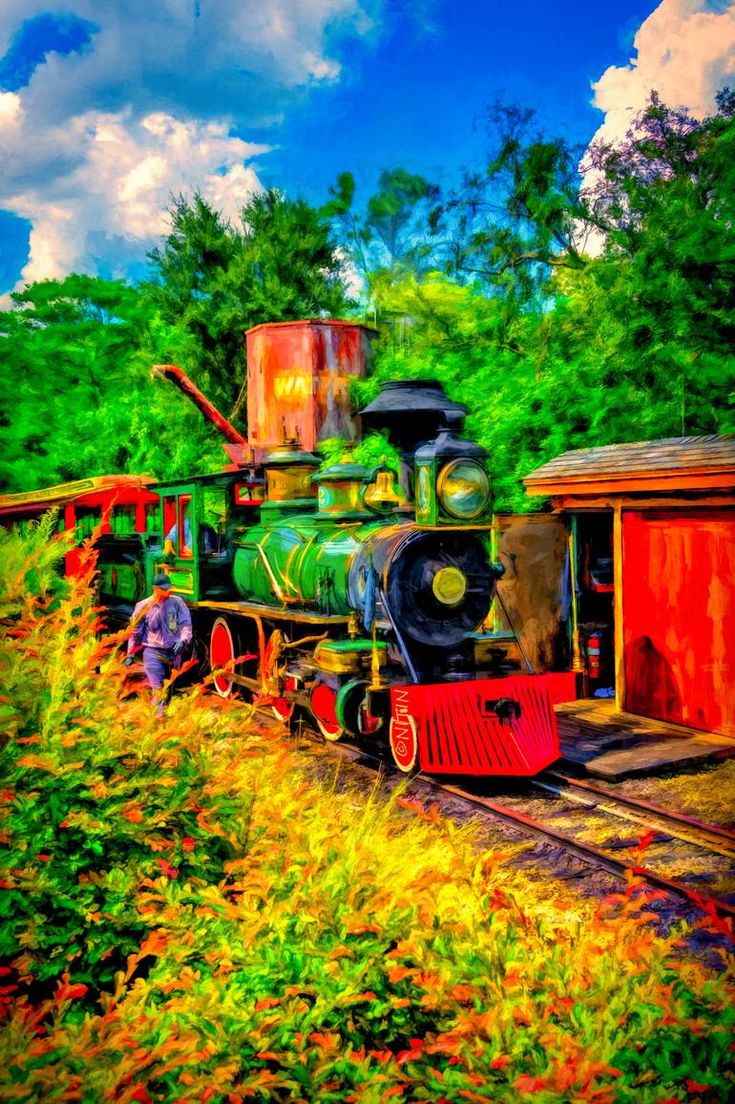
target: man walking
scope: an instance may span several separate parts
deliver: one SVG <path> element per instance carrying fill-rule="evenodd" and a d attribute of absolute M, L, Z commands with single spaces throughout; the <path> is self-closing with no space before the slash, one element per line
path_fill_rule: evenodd
<path fill-rule="evenodd" d="M 165 682 L 170 678 L 172 670 L 180 669 L 185 645 L 192 640 L 191 615 L 185 602 L 178 596 L 170 593 L 172 585 L 167 573 L 159 572 L 152 578 L 152 596 L 143 600 L 136 605 L 130 622 L 132 629 L 128 641 L 127 656 L 123 663 L 127 666 L 133 663 L 133 655 L 142 648 L 144 669 L 159 716 L 163 712 L 164 696 L 160 693 Z"/>

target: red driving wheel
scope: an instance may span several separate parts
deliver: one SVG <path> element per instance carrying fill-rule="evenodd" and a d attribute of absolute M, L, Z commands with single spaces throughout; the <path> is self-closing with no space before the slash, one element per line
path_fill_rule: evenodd
<path fill-rule="evenodd" d="M 310 700 L 311 711 L 322 734 L 327 740 L 336 741 L 345 733 L 337 718 L 336 711 L 337 691 L 324 682 L 317 682 L 311 691 Z"/>
<path fill-rule="evenodd" d="M 229 671 L 232 671 L 232 663 L 236 655 L 235 644 L 231 630 L 225 618 L 219 617 L 214 621 L 211 629 L 209 650 L 211 670 L 225 667 L 230 664 Z M 216 691 L 223 698 L 229 697 L 233 692 L 233 683 L 230 674 L 223 672 L 213 676 L 213 684 Z"/>
<path fill-rule="evenodd" d="M 275 667 L 278 661 L 282 648 L 283 636 L 280 630 L 275 630 L 271 635 L 265 650 L 263 665 L 264 676 L 267 684 L 275 677 Z M 295 708 L 295 703 L 285 698 L 272 696 L 269 700 L 273 714 L 279 720 L 285 723 L 289 723 Z M 290 675 L 285 675 L 283 679 L 283 690 L 294 690 L 298 687 L 296 677 Z"/>

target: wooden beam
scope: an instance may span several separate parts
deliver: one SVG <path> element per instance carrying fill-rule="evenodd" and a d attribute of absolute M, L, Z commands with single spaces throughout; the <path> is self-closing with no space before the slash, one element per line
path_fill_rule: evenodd
<path fill-rule="evenodd" d="M 620 504 L 615 506 L 613 517 L 613 557 L 614 591 L 613 603 L 614 613 L 614 648 L 615 670 L 615 701 L 617 710 L 621 711 L 625 709 L 625 679 L 623 601 L 623 547 L 622 508 Z"/>
<path fill-rule="evenodd" d="M 573 515 L 568 538 L 568 547 L 570 578 L 570 590 L 572 621 L 572 670 L 582 676 L 584 689 L 583 696 L 587 697 L 587 675 L 581 647 L 578 614 L 577 577 L 578 542 L 577 533 L 577 518 Z"/>
<path fill-rule="evenodd" d="M 545 496 L 565 494 L 620 494 L 635 492 L 665 492 L 670 488 L 675 492 L 683 490 L 695 491 L 721 488 L 726 491 L 731 490 L 735 476 L 732 467 L 718 472 L 693 474 L 689 471 L 680 469 L 641 474 L 626 472 L 619 475 L 586 474 L 572 477 L 568 474 L 542 480 L 534 480 L 528 477 L 524 481 L 526 492 L 529 496 Z"/>
<path fill-rule="evenodd" d="M 580 512 L 604 509 L 613 509 L 617 506 L 638 510 L 655 509 L 697 509 L 701 507 L 714 508 L 735 508 L 735 495 L 705 495 L 686 498 L 679 496 L 648 496 L 636 497 L 626 494 L 599 496 L 589 496 L 581 494 L 557 495 L 552 497 L 551 502 L 554 511 L 573 511 Z"/>

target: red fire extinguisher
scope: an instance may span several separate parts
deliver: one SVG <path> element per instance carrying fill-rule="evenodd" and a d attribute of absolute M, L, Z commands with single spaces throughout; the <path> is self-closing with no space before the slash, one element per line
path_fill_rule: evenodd
<path fill-rule="evenodd" d="M 599 679 L 600 675 L 600 654 L 602 637 L 600 632 L 596 632 L 589 635 L 587 639 L 587 653 L 588 677 L 593 680 Z"/>

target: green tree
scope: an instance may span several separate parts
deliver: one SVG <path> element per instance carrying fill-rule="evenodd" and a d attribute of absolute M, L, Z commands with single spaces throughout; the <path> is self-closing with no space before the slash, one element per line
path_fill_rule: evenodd
<path fill-rule="evenodd" d="M 479 169 L 465 172 L 461 185 L 436 208 L 433 222 L 442 242 L 442 268 L 460 282 L 476 283 L 488 293 L 517 298 L 522 305 L 543 294 L 550 272 L 557 267 L 578 268 L 584 264 L 582 231 L 596 220 L 580 193 L 579 161 L 583 151 L 561 138 L 550 138 L 534 128 L 534 111 L 496 103 L 488 109 L 486 121 L 490 143 L 486 165 Z"/>
<path fill-rule="evenodd" d="M 400 278 L 406 274 L 429 270 L 435 266 L 433 259 L 433 213 L 440 196 L 438 187 L 419 175 L 399 167 L 392 170 L 383 170 L 379 178 L 377 191 L 369 197 L 364 211 L 357 211 L 354 206 L 355 182 L 351 173 L 341 173 L 335 187 L 330 189 L 331 200 L 323 209 L 323 213 L 336 221 L 344 244 L 356 269 L 369 285 L 386 274 L 393 278 Z"/>
<path fill-rule="evenodd" d="M 198 196 L 173 202 L 171 232 L 151 256 L 153 279 L 141 288 L 74 274 L 61 281 L 42 281 L 13 296 L 16 308 L 0 314 L 0 356 L 3 368 L 0 389 L 0 489 L 27 490 L 92 474 L 137 471 L 162 479 L 222 466 L 223 456 L 218 437 L 195 410 L 168 385 L 151 382 L 150 369 L 153 363 L 179 363 L 225 412 L 244 399 L 245 329 L 262 322 L 344 314 L 349 306 L 341 276 L 341 258 L 325 217 L 308 205 L 271 190 L 253 198 L 243 211 L 241 229 L 234 229 Z"/>
<path fill-rule="evenodd" d="M 343 261 L 325 216 L 302 200 L 292 200 L 273 189 L 255 195 L 242 210 L 240 228 L 230 225 L 197 194 L 191 202 L 180 196 L 170 209 L 171 230 L 161 245 L 149 254 L 155 279 L 144 287 L 145 295 L 156 311 L 163 328 L 170 327 L 169 334 L 159 334 L 159 354 L 167 359 L 166 340 L 176 344 L 185 335 L 190 341 L 185 367 L 204 391 L 227 412 L 238 412 L 244 396 L 245 362 L 244 331 L 257 324 L 323 316 L 341 317 L 351 308 L 343 280 Z"/>
<path fill-rule="evenodd" d="M 13 296 L 17 307 L 0 315 L 0 486 L 7 491 L 29 490 L 76 478 L 110 472 L 145 471 L 162 478 L 221 460 L 195 410 L 172 413 L 167 398 L 152 386 L 149 375 L 153 347 L 161 338 L 160 324 L 137 290 L 123 283 L 74 274 L 61 281 L 40 281 Z"/>
<path fill-rule="evenodd" d="M 0 408 L 2 419 L 0 434 L 0 477 L 3 487 L 11 490 L 28 489 L 78 477 L 82 473 L 125 470 L 130 455 L 125 406 L 130 389 L 130 357 L 145 328 L 147 318 L 136 293 L 125 285 L 83 276 L 71 276 L 62 281 L 42 281 L 13 296 L 18 308 L 0 314 L 0 355 L 4 364 L 0 379 Z"/>
<path fill-rule="evenodd" d="M 735 247 L 731 229 L 735 215 L 735 98 L 726 91 L 718 97 L 718 112 L 701 122 L 665 106 L 655 95 L 622 146 L 600 146 L 590 153 L 589 166 L 597 174 L 588 201 L 608 222 L 604 253 L 592 266 L 592 277 L 606 292 L 601 326 L 613 315 L 623 324 L 616 346 L 617 357 L 608 374 L 610 382 L 634 380 L 644 385 L 652 403 L 662 409 L 665 432 L 684 434 L 724 431 L 735 427 L 728 394 L 735 385 L 731 353 L 735 338 Z"/>
<path fill-rule="evenodd" d="M 732 399 L 735 377 L 731 355 L 735 321 L 735 251 L 731 230 L 735 213 L 734 100 L 725 93 L 714 116 L 698 122 L 669 109 L 654 96 L 622 145 L 592 150 L 580 175 L 577 153 L 565 143 L 531 133 L 528 113 L 501 113 L 502 133 L 483 173 L 467 174 L 464 187 L 441 207 L 439 226 L 451 249 L 445 258 L 448 276 L 428 275 L 395 282 L 383 299 L 384 311 L 404 319 L 379 346 L 378 375 L 428 375 L 442 380 L 451 396 L 469 406 L 471 427 L 491 454 L 500 508 L 529 508 L 519 480 L 537 465 L 568 449 L 657 437 L 729 431 L 735 427 Z"/>
<path fill-rule="evenodd" d="M 510 312 L 504 299 L 487 295 L 479 286 L 466 286 L 435 272 L 424 277 L 409 276 L 384 291 L 383 312 L 397 319 L 403 311 L 404 327 L 384 326 L 377 348 L 375 375 L 356 388 L 361 403 L 372 398 L 382 380 L 393 378 L 428 378 L 440 380 L 451 398 L 468 406 L 467 432 L 489 451 L 498 508 L 528 508 L 517 489 L 522 459 L 518 446 L 528 432 L 530 406 L 538 383 L 535 364 L 537 320 L 531 313 Z"/>

